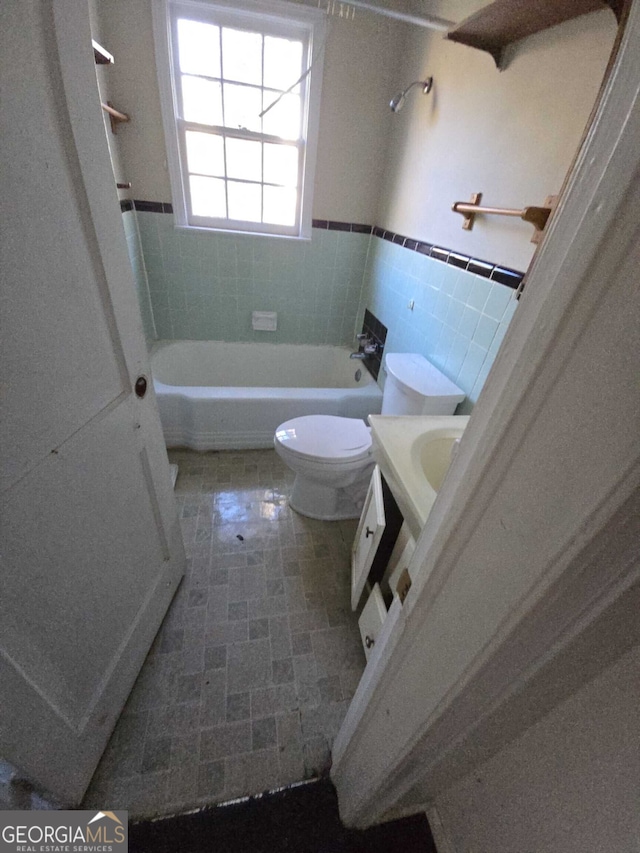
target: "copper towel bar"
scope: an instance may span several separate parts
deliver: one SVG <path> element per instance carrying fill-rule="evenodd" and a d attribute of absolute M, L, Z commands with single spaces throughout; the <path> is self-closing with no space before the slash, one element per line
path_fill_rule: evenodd
<path fill-rule="evenodd" d="M 528 206 L 522 209 L 517 209 L 479 206 L 483 194 L 477 193 L 472 195 L 470 202 L 455 202 L 452 206 L 453 211 L 464 216 L 463 229 L 472 230 L 476 214 L 499 215 L 517 217 L 534 225 L 536 230 L 533 241 L 537 242 L 541 233 L 544 229 L 555 204 L 556 196 L 549 196 L 545 201 L 545 206 Z"/>

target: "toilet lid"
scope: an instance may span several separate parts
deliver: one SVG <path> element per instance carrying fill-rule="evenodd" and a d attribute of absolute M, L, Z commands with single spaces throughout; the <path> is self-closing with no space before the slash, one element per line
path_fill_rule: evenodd
<path fill-rule="evenodd" d="M 369 456 L 371 452 L 371 441 L 370 430 L 362 420 L 335 416 L 319 415 L 311 415 L 292 419 L 281 424 L 276 431 L 276 440 L 289 451 L 304 458 L 324 460 L 326 462 L 337 462 L 352 461 Z"/>

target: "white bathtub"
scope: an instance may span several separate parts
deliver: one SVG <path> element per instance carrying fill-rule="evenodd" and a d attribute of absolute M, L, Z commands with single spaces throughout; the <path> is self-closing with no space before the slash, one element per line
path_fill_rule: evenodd
<path fill-rule="evenodd" d="M 382 394 L 372 377 L 359 361 L 349 359 L 349 349 L 328 346 L 184 341 L 170 341 L 155 343 L 151 355 L 152 375 L 167 447 L 185 446 L 198 450 L 263 448 L 272 447 L 275 429 L 285 420 L 307 414 L 330 414 L 364 419 L 381 411 Z"/>

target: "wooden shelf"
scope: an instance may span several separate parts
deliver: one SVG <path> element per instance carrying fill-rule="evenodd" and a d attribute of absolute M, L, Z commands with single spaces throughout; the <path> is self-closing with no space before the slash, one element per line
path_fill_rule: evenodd
<path fill-rule="evenodd" d="M 581 15 L 607 8 L 611 8 L 619 22 L 626 0 L 497 0 L 470 17 L 448 32 L 446 38 L 458 43 L 489 52 L 500 70 L 503 66 L 504 52 L 506 47 L 519 40 Z"/>
<path fill-rule="evenodd" d="M 101 103 L 101 107 L 109 116 L 112 133 L 115 134 L 119 123 L 125 123 L 130 121 L 130 116 L 116 109 L 108 100 L 107 103 Z M 96 64 L 103 64 L 105 65 L 114 63 L 114 57 L 92 38 L 92 45 L 94 53 L 94 59 Z"/>
<path fill-rule="evenodd" d="M 94 53 L 94 59 L 96 64 L 114 64 L 114 57 L 92 38 L 92 45 Z"/>

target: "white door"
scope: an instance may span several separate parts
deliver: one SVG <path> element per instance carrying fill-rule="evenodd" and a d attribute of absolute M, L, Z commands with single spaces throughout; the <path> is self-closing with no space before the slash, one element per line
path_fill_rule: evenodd
<path fill-rule="evenodd" d="M 0 566 L 0 754 L 67 803 L 79 802 L 183 573 L 185 559 L 151 382 L 143 399 L 134 394 L 136 378 L 150 374 L 99 103 L 86 4 L 73 0 L 4 0 L 0 7 L 0 75 L 4 83 L 1 122 L 3 181 L 0 197 L 2 230 L 2 379 L 1 490 L 2 562 Z"/>

